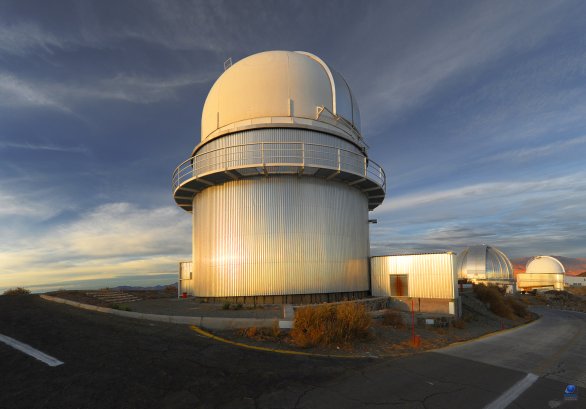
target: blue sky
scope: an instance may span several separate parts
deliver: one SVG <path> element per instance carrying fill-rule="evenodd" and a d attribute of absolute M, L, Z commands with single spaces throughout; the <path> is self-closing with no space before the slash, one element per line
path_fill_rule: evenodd
<path fill-rule="evenodd" d="M 371 148 L 370 156 L 384 167 L 388 176 L 387 201 L 370 216 L 379 220 L 371 229 L 372 254 L 459 249 L 481 242 L 497 246 L 513 259 L 547 253 L 576 258 L 586 258 L 586 3 L 579 1 L 484 2 L 388 1 L 351 2 L 239 1 L 136 1 L 4 1 L 0 3 L 0 289 L 21 285 L 38 289 L 174 282 L 178 261 L 191 258 L 190 215 L 175 207 L 171 194 L 171 173 L 199 141 L 200 117 L 204 99 L 229 56 L 235 61 L 264 50 L 303 50 L 315 53 L 345 76 L 360 104 L 363 134 Z"/>

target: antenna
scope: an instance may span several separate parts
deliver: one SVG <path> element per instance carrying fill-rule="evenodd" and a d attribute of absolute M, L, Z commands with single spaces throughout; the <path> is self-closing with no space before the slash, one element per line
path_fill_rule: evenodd
<path fill-rule="evenodd" d="M 224 63 L 224 71 L 228 70 L 232 65 L 232 59 L 231 57 L 227 59 Z"/>

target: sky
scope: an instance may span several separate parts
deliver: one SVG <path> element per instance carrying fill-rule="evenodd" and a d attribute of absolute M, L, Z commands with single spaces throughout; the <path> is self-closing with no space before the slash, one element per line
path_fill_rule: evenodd
<path fill-rule="evenodd" d="M 369 156 L 384 167 L 388 178 L 386 201 L 369 216 L 379 221 L 371 227 L 371 247 L 374 255 L 432 251 L 460 251 L 469 245 L 488 244 L 499 248 L 514 260 L 548 253 L 573 259 L 577 270 L 586 271 L 586 4 L 582 1 L 319 1 L 91 1 L 0 1 L 0 290 L 21 285 L 36 291 L 64 288 L 97 288 L 122 284 L 147 285 L 175 282 L 179 261 L 191 259 L 191 216 L 175 206 L 171 192 L 171 174 L 199 142 L 201 110 L 209 89 L 222 72 L 225 59 L 239 60 L 254 53 L 270 50 L 301 50 L 315 53 L 345 77 L 360 105 L 363 135 L 370 147 Z"/>

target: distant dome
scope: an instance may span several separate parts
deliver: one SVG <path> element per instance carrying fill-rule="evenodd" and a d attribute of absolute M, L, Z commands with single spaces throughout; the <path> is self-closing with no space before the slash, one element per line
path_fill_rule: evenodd
<path fill-rule="evenodd" d="M 529 260 L 526 266 L 526 274 L 564 274 L 565 272 L 564 267 L 560 261 L 553 257 L 547 256 L 536 256 Z"/>
<path fill-rule="evenodd" d="M 465 279 L 491 282 L 492 281 L 514 281 L 513 268 L 511 263 L 507 256 L 497 248 L 485 245 L 480 245 L 476 246 L 472 246 L 466 249 L 457 256 L 456 263 L 456 269 L 459 279 Z"/>
<path fill-rule="evenodd" d="M 357 102 L 344 78 L 316 56 L 305 52 L 275 51 L 267 51 L 250 56 L 239 61 L 225 71 L 218 79 L 210 90 L 203 108 L 201 126 L 201 142 L 224 134 L 246 129 L 268 127 L 301 127 L 306 126 L 315 129 L 317 124 L 327 131 L 349 139 L 357 140 L 361 138 L 360 131 L 360 114 Z"/>

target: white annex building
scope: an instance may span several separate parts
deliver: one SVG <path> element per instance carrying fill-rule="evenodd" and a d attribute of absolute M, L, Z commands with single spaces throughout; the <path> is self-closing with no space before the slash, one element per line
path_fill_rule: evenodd
<path fill-rule="evenodd" d="M 522 291 L 529 291 L 543 289 L 551 289 L 560 291 L 564 289 L 564 283 L 565 269 L 561 262 L 555 258 L 550 256 L 537 256 L 530 259 L 527 264 L 525 273 L 517 274 L 517 287 Z"/>

